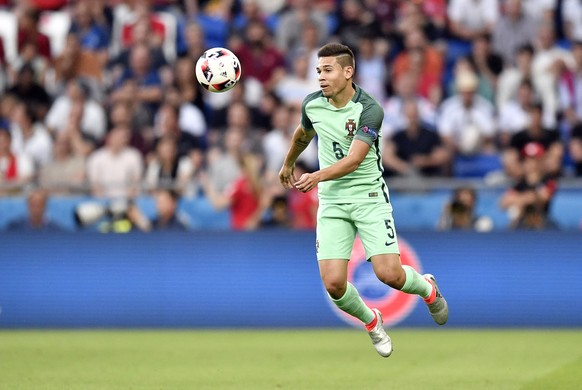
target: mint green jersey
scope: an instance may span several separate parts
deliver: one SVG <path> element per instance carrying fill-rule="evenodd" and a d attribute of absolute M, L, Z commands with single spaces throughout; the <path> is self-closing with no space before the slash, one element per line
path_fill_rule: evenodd
<path fill-rule="evenodd" d="M 388 190 L 382 175 L 383 170 L 380 147 L 381 143 L 381 129 L 384 113 L 382 107 L 366 92 L 354 83 L 355 93 L 352 99 L 343 108 L 335 108 L 320 91 L 312 93 L 305 98 L 302 105 L 302 114 L 301 125 L 307 131 L 316 131 L 317 135 L 319 164 L 321 169 L 325 168 L 347 156 L 352 140 L 357 139 L 365 142 L 371 146 L 368 153 L 358 168 L 353 172 L 337 179 L 318 183 L 318 189 L 319 199 L 321 204 L 331 203 L 335 204 L 344 203 L 389 203 Z"/>

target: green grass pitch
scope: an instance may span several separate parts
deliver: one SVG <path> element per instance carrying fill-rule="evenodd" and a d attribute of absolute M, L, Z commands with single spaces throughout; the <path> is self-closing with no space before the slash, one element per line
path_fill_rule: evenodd
<path fill-rule="evenodd" d="M 377 356 L 365 331 L 352 330 L 317 330 L 131 331 L 0 331 L 0 389 L 66 390 L 71 389 L 169 389 L 351 389 L 431 389 L 528 389 L 582 389 L 582 330 L 475 330 L 441 329 L 435 330 L 393 329 L 389 331 L 394 343 L 394 354 L 386 359 Z"/>

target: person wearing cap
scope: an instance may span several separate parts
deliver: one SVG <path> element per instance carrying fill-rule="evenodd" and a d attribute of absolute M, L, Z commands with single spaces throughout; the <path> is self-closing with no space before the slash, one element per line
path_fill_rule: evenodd
<path fill-rule="evenodd" d="M 557 182 L 554 175 L 548 172 L 544 158 L 547 152 L 543 144 L 536 142 L 528 142 L 521 150 L 520 154 L 523 165 L 523 176 L 514 186 L 504 193 L 500 201 L 500 207 L 507 211 L 512 228 L 524 227 L 528 227 L 527 222 L 537 220 L 531 217 L 534 212 L 541 213 L 542 217 L 547 220 L 550 204 L 557 187 Z"/>
<path fill-rule="evenodd" d="M 444 142 L 454 154 L 459 154 L 467 156 L 495 151 L 493 142 L 496 131 L 494 112 L 494 108 L 492 104 L 477 94 L 478 79 L 474 72 L 463 69 L 456 74 L 455 84 L 457 93 L 444 101 L 442 105 L 437 123 L 437 128 Z"/>
<path fill-rule="evenodd" d="M 560 175 L 564 150 L 564 146 L 557 130 L 544 128 L 543 123 L 543 105 L 539 102 L 532 102 L 527 109 L 529 117 L 529 126 L 525 129 L 514 134 L 510 140 L 509 147 L 503 152 L 503 159 L 504 169 L 507 175 L 516 180 L 520 178 L 524 173 L 524 167 L 520 158 L 520 153 L 522 153 L 526 145 L 532 142 L 540 144 L 545 151 L 543 160 L 548 173 L 555 175 Z"/>
<path fill-rule="evenodd" d="M 32 180 L 34 173 L 34 164 L 30 158 L 24 154 L 16 154 L 11 151 L 12 136 L 7 122 L 0 119 L 0 194 L 5 194 L 20 190 L 20 187 L 26 184 Z"/>

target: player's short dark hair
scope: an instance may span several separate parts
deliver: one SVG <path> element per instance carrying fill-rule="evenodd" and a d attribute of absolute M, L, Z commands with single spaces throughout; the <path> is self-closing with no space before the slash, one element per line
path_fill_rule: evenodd
<path fill-rule="evenodd" d="M 329 43 L 320 48 L 317 54 L 318 58 L 323 57 L 338 57 L 337 61 L 342 67 L 350 66 L 355 68 L 354 54 L 352 50 L 347 46 L 342 44 L 336 43 Z"/>

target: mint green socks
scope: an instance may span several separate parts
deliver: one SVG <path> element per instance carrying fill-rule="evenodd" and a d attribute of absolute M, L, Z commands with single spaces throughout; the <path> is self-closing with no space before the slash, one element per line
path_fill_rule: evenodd
<path fill-rule="evenodd" d="M 374 312 L 363 302 L 357 290 L 352 284 L 348 282 L 345 294 L 340 298 L 336 300 L 330 297 L 337 307 L 343 311 L 359 319 L 365 324 L 367 324 L 374 320 L 375 316 Z"/>
<path fill-rule="evenodd" d="M 425 299 L 429 297 L 432 291 L 432 285 L 421 275 L 413 268 L 407 265 L 402 265 L 403 268 L 406 274 L 406 280 L 404 285 L 401 290 L 406 293 L 418 295 Z"/>

